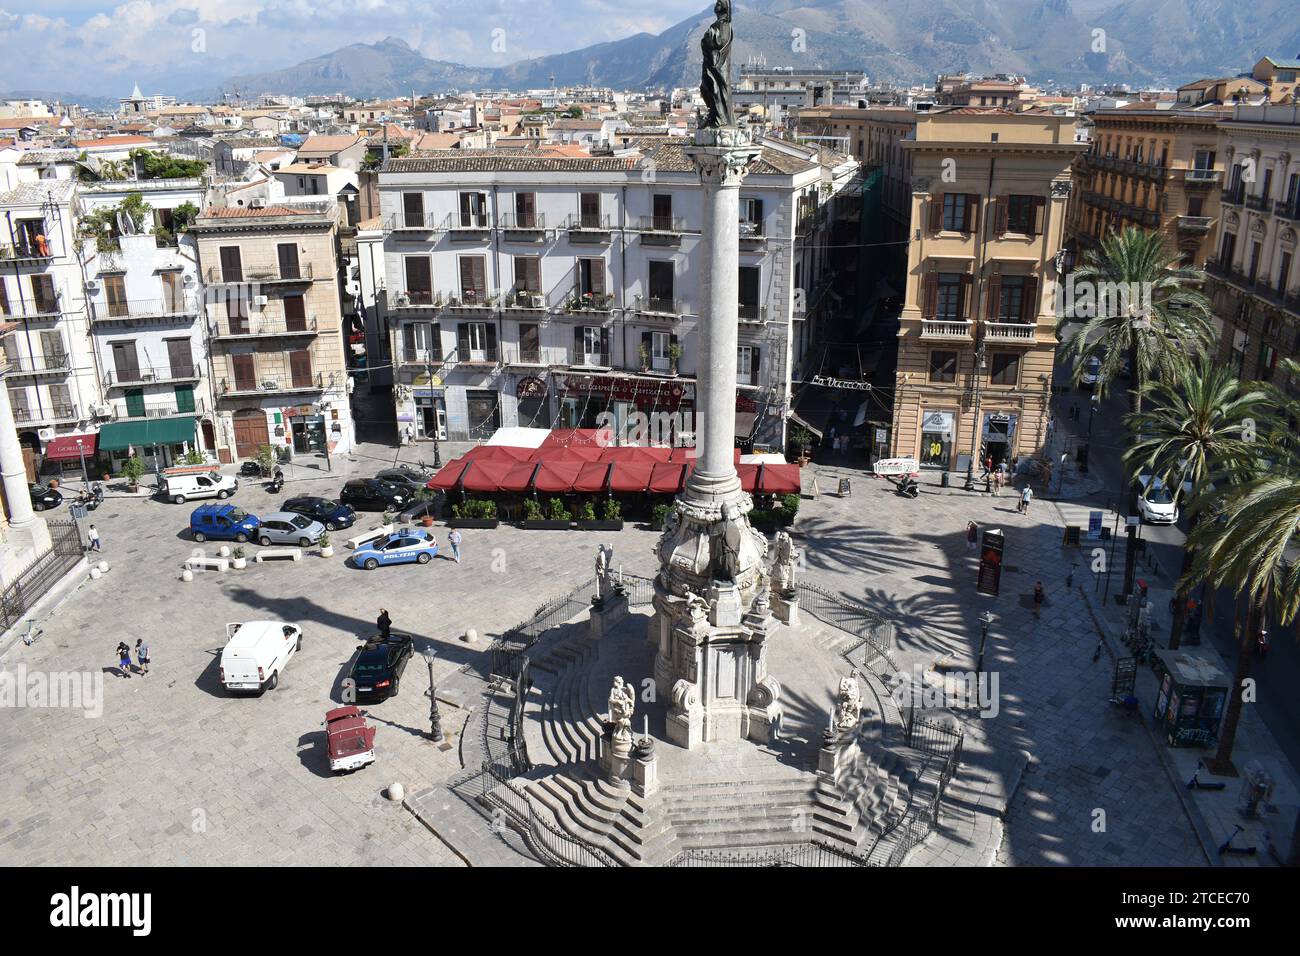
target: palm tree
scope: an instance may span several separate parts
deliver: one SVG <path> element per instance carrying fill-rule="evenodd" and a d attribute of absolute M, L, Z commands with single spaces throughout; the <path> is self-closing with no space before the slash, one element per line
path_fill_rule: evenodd
<path fill-rule="evenodd" d="M 1271 397 L 1266 390 L 1239 382 L 1228 368 L 1216 365 L 1210 357 L 1202 355 L 1195 361 L 1185 362 L 1175 376 L 1148 384 L 1143 395 L 1148 409 L 1125 417 L 1135 441 L 1121 456 L 1130 471 L 1150 474 L 1170 490 L 1176 503 L 1192 501 L 1211 493 L 1211 477 L 1243 472 L 1256 461 L 1258 449 L 1255 420 Z M 1185 542 L 1169 642 L 1170 649 L 1179 647 L 1186 617 L 1188 590 L 1180 585 L 1192 567 L 1193 549 L 1191 536 Z M 1200 515 L 1199 507 L 1191 510 L 1193 530 Z"/>
<path fill-rule="evenodd" d="M 1058 317 L 1058 337 L 1069 320 L 1084 311 L 1084 323 L 1063 347 L 1061 356 L 1074 359 L 1073 382 L 1078 385 L 1089 360 L 1095 357 L 1101 361 L 1095 389 L 1104 396 L 1109 385 L 1120 376 L 1126 357 L 1130 365 L 1129 412 L 1139 412 L 1144 383 L 1171 375 L 1189 355 L 1206 352 L 1212 340 L 1210 303 L 1204 295 L 1190 284 L 1205 278 L 1199 270 L 1182 267 L 1160 234 L 1131 227 L 1103 238 L 1100 251 L 1089 251 L 1071 278 L 1076 294 L 1091 295 L 1093 304 L 1068 302 Z"/>

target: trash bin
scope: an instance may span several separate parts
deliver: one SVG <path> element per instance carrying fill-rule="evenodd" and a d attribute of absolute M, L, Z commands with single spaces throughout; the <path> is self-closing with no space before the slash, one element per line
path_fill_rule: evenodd
<path fill-rule="evenodd" d="M 950 474 L 946 469 L 941 475 L 941 486 L 945 488 L 950 487 Z"/>

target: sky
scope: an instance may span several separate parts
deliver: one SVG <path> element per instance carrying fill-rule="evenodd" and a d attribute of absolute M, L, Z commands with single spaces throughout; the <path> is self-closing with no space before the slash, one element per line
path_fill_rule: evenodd
<path fill-rule="evenodd" d="M 110 96 L 127 95 L 137 80 L 145 93 L 166 92 L 179 94 L 212 85 L 230 75 L 278 68 L 358 42 L 373 42 L 395 35 L 428 57 L 475 65 L 500 66 L 528 57 L 565 51 L 642 32 L 657 33 L 706 7 L 707 0 L 453 0 L 131 0 L 117 4 L 79 0 L 0 0 L 0 90 L 34 89 Z"/>

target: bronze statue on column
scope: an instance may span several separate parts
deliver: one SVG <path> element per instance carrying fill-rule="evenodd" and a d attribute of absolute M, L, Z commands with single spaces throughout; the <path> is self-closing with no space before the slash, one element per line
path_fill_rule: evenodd
<path fill-rule="evenodd" d="M 701 93 L 707 108 L 707 113 L 702 122 L 704 128 L 720 128 L 734 125 L 730 87 L 731 75 L 731 50 L 733 38 L 730 0 L 717 0 L 714 6 L 716 19 L 703 36 L 701 43 L 703 58 L 701 85 Z"/>

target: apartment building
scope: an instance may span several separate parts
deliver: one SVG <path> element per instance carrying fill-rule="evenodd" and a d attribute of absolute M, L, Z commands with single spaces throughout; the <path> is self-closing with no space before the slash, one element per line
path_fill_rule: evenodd
<path fill-rule="evenodd" d="M 1134 103 L 1127 106 L 1094 112 L 1091 147 L 1075 165 L 1075 191 L 1068 214 L 1067 239 L 1078 253 L 1097 248 L 1103 236 L 1131 225 L 1161 233 L 1186 265 L 1200 267 L 1213 253 L 1213 233 L 1219 217 L 1219 192 L 1225 163 L 1218 146 L 1218 123 L 1232 108 L 1214 104 L 1191 107 L 1152 108 L 1152 104 Z"/>
<path fill-rule="evenodd" d="M 207 289 L 206 313 L 217 452 L 222 462 L 254 456 L 262 444 L 271 444 L 288 456 L 349 452 L 354 438 L 347 384 L 336 260 L 337 209 L 333 202 L 252 207 L 208 207 L 190 229 L 197 241 L 201 279 Z"/>
<path fill-rule="evenodd" d="M 0 318 L 19 327 L 2 340 L 9 368 L 6 380 L 11 407 L 30 476 L 35 476 L 39 459 L 57 436 L 91 430 L 92 408 L 99 400 L 99 389 L 88 331 L 81 272 L 77 254 L 75 209 L 77 182 L 70 178 L 36 178 L 37 168 L 12 164 L 3 178 L 18 185 L 0 194 Z"/>
<path fill-rule="evenodd" d="M 1216 254 L 1205 266 L 1211 278 L 1206 286 L 1221 326 L 1218 357 L 1244 379 L 1273 381 L 1280 357 L 1300 357 L 1300 269 L 1295 268 L 1297 233 L 1300 229 L 1300 106 L 1275 104 L 1239 106 L 1219 122 L 1219 152 L 1228 167 L 1226 184 L 1221 194 L 1222 218 Z M 1280 383 L 1300 388 L 1300 381 Z"/>
<path fill-rule="evenodd" d="M 1053 302 L 1058 275 L 1055 260 L 1062 240 L 1072 161 L 1085 147 L 1074 143 L 1074 120 L 1047 113 L 957 108 L 915 114 L 915 133 L 901 143 L 912 168 L 910 229 L 915 235 L 908 248 L 904 306 L 901 312 L 891 440 L 892 455 L 916 457 L 925 468 L 965 471 L 972 455 L 999 461 L 1040 453 L 1045 441 L 1056 338 Z"/>
<path fill-rule="evenodd" d="M 591 427 L 607 408 L 623 421 L 633 412 L 685 412 L 694 410 L 701 265 L 702 187 L 681 140 L 655 139 L 617 156 L 554 157 L 529 153 L 455 150 L 391 160 L 380 173 L 387 307 L 392 339 L 398 423 L 418 438 L 485 438 L 501 425 Z M 736 359 L 737 431 L 742 440 L 782 448 L 792 369 L 808 340 L 803 327 L 825 264 L 826 217 L 818 211 L 835 178 L 815 149 L 769 142 L 742 186 L 740 198 L 740 343 Z M 845 157 L 837 157 L 836 166 L 855 166 Z"/>
<path fill-rule="evenodd" d="M 120 211 L 128 197 L 138 195 L 146 207 L 143 222 L 125 224 L 129 231 L 106 240 L 88 240 L 83 246 L 87 317 L 102 399 L 93 410 L 99 426 L 97 452 L 115 463 L 136 449 L 153 468 L 169 467 L 194 448 L 216 455 L 211 381 L 207 373 L 207 339 L 195 238 L 182 230 L 185 220 L 178 220 L 176 209 L 196 213 L 205 203 L 205 185 L 199 178 L 83 183 L 80 187 L 81 213 L 87 217 L 102 209 Z"/>

